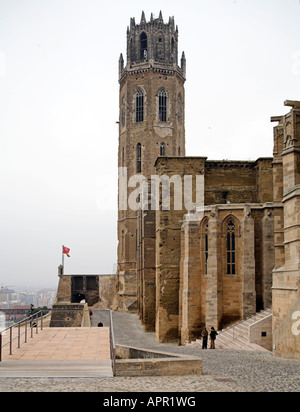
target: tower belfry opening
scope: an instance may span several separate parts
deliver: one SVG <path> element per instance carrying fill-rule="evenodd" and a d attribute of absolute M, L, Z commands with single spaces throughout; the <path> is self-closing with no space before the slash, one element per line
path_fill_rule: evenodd
<path fill-rule="evenodd" d="M 148 44 L 147 37 L 146 33 L 143 32 L 140 37 L 140 56 L 141 60 L 147 60 L 148 58 Z"/>

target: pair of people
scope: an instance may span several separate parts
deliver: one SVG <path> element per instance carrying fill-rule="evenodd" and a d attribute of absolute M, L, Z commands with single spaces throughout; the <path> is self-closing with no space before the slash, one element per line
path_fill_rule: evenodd
<path fill-rule="evenodd" d="M 214 327 L 211 327 L 211 330 L 210 335 L 208 332 L 205 326 L 202 330 L 201 334 L 202 342 L 202 349 L 207 349 L 208 336 L 210 336 L 211 343 L 210 348 L 211 349 L 215 349 L 215 343 L 216 337 L 218 334 Z"/>

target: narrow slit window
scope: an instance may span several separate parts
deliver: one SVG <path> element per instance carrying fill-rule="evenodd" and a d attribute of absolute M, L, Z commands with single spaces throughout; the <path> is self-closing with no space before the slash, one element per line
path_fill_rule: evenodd
<path fill-rule="evenodd" d="M 137 94 L 136 92 L 136 122 L 139 123 L 144 121 L 144 95 L 142 91 L 141 90 L 138 90 Z"/>
<path fill-rule="evenodd" d="M 182 102 L 181 95 L 179 95 L 178 98 L 178 103 L 177 101 L 178 106 L 177 111 L 178 112 L 177 115 L 178 120 L 179 124 L 181 124 L 182 116 Z"/>
<path fill-rule="evenodd" d="M 160 156 L 165 156 L 166 154 L 166 150 L 165 143 L 161 143 L 160 148 Z"/>
<path fill-rule="evenodd" d="M 208 222 L 205 227 L 205 275 L 209 274 L 208 273 Z"/>
<path fill-rule="evenodd" d="M 125 242 L 125 233 L 123 229 L 122 233 L 121 246 L 121 253 L 123 260 L 124 258 Z"/>
<path fill-rule="evenodd" d="M 168 121 L 167 120 L 167 95 L 164 89 L 159 92 L 159 121 L 164 122 Z"/>
<path fill-rule="evenodd" d="M 126 114 L 126 105 L 125 96 L 123 96 L 122 103 L 122 124 L 123 128 L 125 126 Z"/>
<path fill-rule="evenodd" d="M 140 142 L 137 146 L 137 173 L 141 173 L 142 169 L 142 154 L 141 145 Z"/>
<path fill-rule="evenodd" d="M 235 225 L 232 219 L 228 222 L 227 229 L 227 237 L 226 241 L 227 249 L 227 274 L 230 275 L 235 275 L 236 273 L 236 240 Z"/>

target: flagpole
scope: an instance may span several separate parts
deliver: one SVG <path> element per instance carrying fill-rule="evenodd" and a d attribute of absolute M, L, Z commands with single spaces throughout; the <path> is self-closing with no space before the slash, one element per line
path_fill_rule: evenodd
<path fill-rule="evenodd" d="M 64 255 L 63 250 L 64 252 L 64 247 L 62 244 L 62 276 L 64 273 Z"/>

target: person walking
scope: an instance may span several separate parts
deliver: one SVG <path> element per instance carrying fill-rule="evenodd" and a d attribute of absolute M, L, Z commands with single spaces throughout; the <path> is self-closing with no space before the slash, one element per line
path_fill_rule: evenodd
<path fill-rule="evenodd" d="M 208 333 L 207 329 L 206 328 L 205 326 L 202 330 L 201 334 L 202 340 L 202 349 L 207 349 Z"/>
<path fill-rule="evenodd" d="M 215 343 L 216 337 L 218 334 L 216 330 L 215 331 L 214 327 L 211 327 L 210 338 L 211 342 L 210 349 L 215 349 Z"/>

